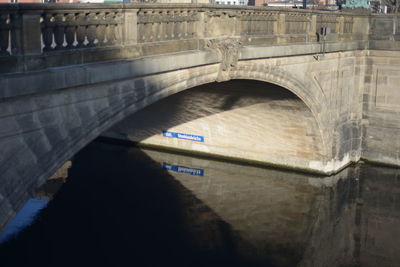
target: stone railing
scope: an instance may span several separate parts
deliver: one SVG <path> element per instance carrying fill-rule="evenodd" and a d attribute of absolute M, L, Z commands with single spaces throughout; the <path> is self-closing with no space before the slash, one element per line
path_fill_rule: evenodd
<path fill-rule="evenodd" d="M 89 47 L 112 46 L 116 44 L 121 38 L 121 34 L 120 27 L 123 22 L 122 19 L 121 11 L 117 9 L 108 11 L 100 10 L 93 10 L 89 12 L 81 10 L 81 11 L 45 10 L 41 16 L 41 27 L 43 46 L 43 51 L 46 52 L 54 50 L 73 49 Z"/>
<path fill-rule="evenodd" d="M 370 21 L 370 43 L 369 45 L 370 49 L 396 50 L 400 50 L 400 16 L 394 14 L 380 15 L 372 14 Z"/>
<path fill-rule="evenodd" d="M 305 10 L 262 8 L 235 6 L 180 4 L 142 4 L 128 3 L 121 4 L 0 4 L 0 72 L 15 72 L 35 70 L 55 66 L 61 66 L 119 59 L 190 50 L 205 49 L 209 39 L 238 38 L 243 46 L 260 45 L 279 45 L 313 43 L 320 41 L 318 35 L 322 27 L 329 27 L 331 35 L 323 41 L 333 42 L 344 41 L 367 41 L 369 37 L 368 27 L 371 16 L 343 13 L 320 12 Z M 371 25 L 380 25 L 377 21 Z"/>
<path fill-rule="evenodd" d="M 278 20 L 279 12 L 275 11 L 276 12 L 270 11 L 251 11 L 247 10 L 240 13 L 241 19 L 241 32 L 243 35 L 252 36 L 274 35 L 277 31 L 276 26 L 275 26 Z"/>
<path fill-rule="evenodd" d="M 179 9 L 166 8 L 162 9 L 140 9 L 137 14 L 138 18 L 137 24 L 139 36 L 138 41 L 139 43 L 154 42 L 179 39 L 188 39 L 197 37 L 196 23 L 200 20 L 199 11 L 200 10 L 187 8 Z"/>

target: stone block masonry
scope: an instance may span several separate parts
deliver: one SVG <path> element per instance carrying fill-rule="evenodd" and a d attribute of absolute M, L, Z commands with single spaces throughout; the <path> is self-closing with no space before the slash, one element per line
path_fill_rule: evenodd
<path fill-rule="evenodd" d="M 400 166 L 398 130 L 400 126 L 398 107 L 399 92 L 397 88 L 399 65 L 399 45 L 397 16 L 364 15 L 347 13 L 326 13 L 317 11 L 207 5 L 173 5 L 128 3 L 96 5 L 36 4 L 0 5 L 0 175 L 3 185 L 0 190 L 12 190 L 14 181 L 33 181 L 46 179 L 82 148 L 112 126 L 138 111 L 169 96 L 200 85 L 241 79 L 258 81 L 277 85 L 296 95 L 296 101 L 263 103 L 236 109 L 229 120 L 223 112 L 201 119 L 202 131 L 189 134 L 204 136 L 206 141 L 215 140 L 217 133 L 224 137 L 224 130 L 234 131 L 228 126 L 238 121 L 240 138 L 234 142 L 239 144 L 246 135 L 253 151 L 230 146 L 225 138 L 218 154 L 231 153 L 231 157 L 243 157 L 243 153 L 251 160 L 274 163 L 329 174 L 338 171 L 351 162 L 364 158 Z M 262 119 L 275 126 L 267 138 L 261 143 L 258 131 L 266 126 Z M 318 34 L 320 27 L 331 27 L 332 33 L 324 42 Z M 273 148 L 271 153 L 256 150 L 262 148 L 267 151 L 267 143 Z M 245 118 L 253 122 L 251 127 L 244 126 Z M 279 144 L 294 145 L 285 151 Z M 194 130 L 192 124 L 183 125 Z M 272 140 L 278 135 L 279 143 Z M 204 152 L 208 148 L 195 149 Z M 170 138 L 169 143 L 179 140 Z"/>

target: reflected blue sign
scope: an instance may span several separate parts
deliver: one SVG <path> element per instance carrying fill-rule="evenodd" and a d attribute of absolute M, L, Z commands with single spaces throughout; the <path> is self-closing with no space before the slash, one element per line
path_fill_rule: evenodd
<path fill-rule="evenodd" d="M 0 236 L 0 244 L 4 242 L 10 238 L 17 235 L 21 230 L 28 226 L 34 221 L 37 214 L 45 207 L 46 207 L 50 198 L 44 197 L 42 198 L 32 198 L 27 201 L 24 205 L 18 212 L 14 218 L 8 223 L 3 231 Z"/>
<path fill-rule="evenodd" d="M 191 168 L 183 166 L 169 164 L 167 163 L 163 163 L 163 168 L 170 171 L 174 171 L 175 172 L 188 174 L 196 176 L 204 176 L 204 171 L 203 169 Z"/>
<path fill-rule="evenodd" d="M 202 136 L 195 135 L 189 134 L 179 133 L 167 131 L 163 131 L 163 136 L 173 138 L 183 139 L 187 140 L 200 142 L 204 142 L 204 137 Z"/>

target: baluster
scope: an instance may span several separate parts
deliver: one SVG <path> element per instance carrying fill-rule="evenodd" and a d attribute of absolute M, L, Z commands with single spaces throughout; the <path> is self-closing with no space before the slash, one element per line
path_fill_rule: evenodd
<path fill-rule="evenodd" d="M 168 37 L 169 21 L 169 15 L 168 11 L 163 11 L 162 16 L 162 32 L 161 30 L 163 37 L 162 35 L 162 40 L 168 40 L 169 36 Z"/>
<path fill-rule="evenodd" d="M 146 33 L 146 38 L 148 42 L 154 42 L 156 38 L 155 36 L 154 25 L 154 21 L 155 15 L 154 17 L 155 11 L 153 10 L 151 11 L 149 11 L 148 14 L 147 18 L 149 23 L 147 24 Z"/>
<path fill-rule="evenodd" d="M 290 25 L 291 23 L 289 15 L 290 16 L 289 14 L 285 24 L 285 34 L 291 33 L 290 32 Z"/>
<path fill-rule="evenodd" d="M 172 30 L 173 39 L 179 39 L 179 28 L 180 28 L 179 26 L 181 22 L 180 21 L 180 16 L 178 11 L 174 11 L 173 20 L 174 22 Z"/>
<path fill-rule="evenodd" d="M 285 23 L 285 32 L 283 33 L 288 34 L 290 29 L 290 27 L 289 29 L 290 23 L 290 14 L 286 14 L 288 15 L 285 15 L 286 20 Z"/>
<path fill-rule="evenodd" d="M 153 40 L 153 31 L 152 33 L 153 23 L 151 22 L 145 24 L 145 38 L 146 42 L 152 42 Z"/>
<path fill-rule="evenodd" d="M 152 31 L 153 33 L 153 37 L 154 41 L 159 41 L 161 37 L 160 32 L 161 23 L 160 25 L 158 16 L 157 19 L 155 23 L 153 23 Z"/>
<path fill-rule="evenodd" d="M 173 30 L 174 30 L 173 16 L 173 12 L 169 11 L 167 11 L 167 15 L 166 30 L 166 39 L 169 40 L 174 38 L 174 34 Z"/>
<path fill-rule="evenodd" d="M 104 39 L 103 41 L 104 45 L 109 46 L 110 44 L 108 38 L 109 27 L 112 22 L 110 18 L 110 12 L 105 12 L 104 15 Z"/>
<path fill-rule="evenodd" d="M 253 23 L 252 18 L 250 13 L 247 21 L 247 31 L 248 35 L 252 35 L 252 30 L 253 26 L 252 25 Z"/>
<path fill-rule="evenodd" d="M 76 21 L 77 25 L 76 30 L 76 39 L 77 43 L 76 47 L 79 48 L 81 48 L 85 46 L 86 32 L 86 27 L 87 29 L 86 22 L 86 14 L 82 13 L 78 13 L 76 17 Z"/>
<path fill-rule="evenodd" d="M 260 24 L 261 30 L 260 30 L 262 35 L 268 35 L 270 30 L 270 18 L 268 14 L 264 14 L 263 17 L 260 17 L 260 20 L 262 20 L 262 24 Z"/>
<path fill-rule="evenodd" d="M 196 32 L 195 30 L 196 26 L 196 21 L 194 20 L 196 19 L 191 19 L 188 24 L 188 31 L 187 29 L 188 34 L 188 38 L 193 38 Z M 196 11 L 195 13 L 194 11 L 192 15 L 193 17 L 194 18 L 198 15 L 197 14 Z"/>
<path fill-rule="evenodd" d="M 245 35 L 249 35 L 249 17 L 247 13 L 243 13 L 242 16 L 242 24 L 243 34 Z"/>
<path fill-rule="evenodd" d="M 274 16 L 270 14 L 269 15 L 267 23 L 267 29 L 266 33 L 267 35 L 271 35 L 274 34 L 274 28 L 273 30 L 274 20 Z"/>
<path fill-rule="evenodd" d="M 156 12 L 155 10 L 151 10 L 153 11 L 149 12 L 149 23 L 147 31 L 148 31 L 148 41 L 153 42 L 157 40 L 156 34 L 157 36 L 156 27 L 156 20 L 155 22 L 156 17 L 156 15 L 155 17 Z"/>
<path fill-rule="evenodd" d="M 164 34 L 165 40 L 170 40 L 171 38 L 171 26 L 172 28 L 171 22 L 165 22 L 164 25 L 165 29 L 164 33 L 165 31 L 165 36 Z"/>
<path fill-rule="evenodd" d="M 175 20 L 177 20 L 177 16 L 176 12 L 172 11 L 171 14 L 172 12 L 170 19 L 171 17 L 171 23 L 169 23 L 170 25 L 169 32 L 170 32 L 169 36 L 170 34 L 170 39 L 172 39 L 172 40 L 177 38 L 177 32 L 176 32 L 178 21 Z"/>
<path fill-rule="evenodd" d="M 142 24 L 141 40 L 144 44 L 144 42 L 148 42 L 148 31 L 147 33 L 148 27 L 148 23 L 146 22 Z"/>
<path fill-rule="evenodd" d="M 182 39 L 186 39 L 188 35 L 187 30 L 188 25 L 188 21 L 191 19 L 190 15 L 188 11 L 185 11 L 182 13 L 183 19 L 181 23 L 181 37 Z"/>
<path fill-rule="evenodd" d="M 138 42 L 143 43 L 144 41 L 144 23 L 138 23 Z"/>
<path fill-rule="evenodd" d="M 151 22 L 151 30 L 150 28 L 151 34 L 150 39 L 153 43 L 154 42 L 158 40 L 158 24 L 157 22 L 153 22 L 152 24 Z"/>
<path fill-rule="evenodd" d="M 123 40 L 123 27 L 121 23 L 122 20 L 123 22 L 122 13 L 116 12 L 115 11 L 114 19 L 116 22 L 114 25 L 114 35 L 116 43 L 121 44 L 122 44 Z M 136 37 L 131 38 L 128 40 L 135 40 L 137 43 L 137 31 L 136 33 Z M 136 23 L 136 27 L 138 27 L 137 25 Z"/>
<path fill-rule="evenodd" d="M 144 11 L 140 11 L 138 14 L 138 42 L 143 43 L 145 38 L 145 24 L 145 18 Z"/>
<path fill-rule="evenodd" d="M 262 32 L 264 36 L 265 35 L 269 35 L 271 25 L 270 24 L 270 17 L 268 16 L 266 21 L 264 21 L 265 27 Z"/>
<path fill-rule="evenodd" d="M 266 14 L 260 13 L 259 13 L 256 18 L 257 26 L 257 34 L 260 35 L 264 35 L 266 30 L 267 30 L 267 21 L 266 19 L 268 18 Z"/>
<path fill-rule="evenodd" d="M 278 20 L 278 18 L 275 14 L 273 15 L 272 16 L 272 20 L 270 22 L 270 29 L 269 33 L 272 34 L 276 34 L 276 32 L 275 25 Z"/>
<path fill-rule="evenodd" d="M 88 23 L 87 32 L 87 39 L 88 43 L 87 46 L 90 47 L 94 47 L 97 45 L 95 44 L 96 38 L 96 30 L 97 18 L 95 13 L 89 13 L 87 16 Z"/>
<path fill-rule="evenodd" d="M 175 11 L 174 14 L 174 19 L 175 23 L 174 24 L 173 31 L 174 39 L 179 39 L 181 20 L 181 15 L 179 11 Z"/>
<path fill-rule="evenodd" d="M 251 13 L 248 13 L 247 16 L 248 20 L 247 18 L 247 31 L 248 35 L 252 35 L 252 18 Z"/>
<path fill-rule="evenodd" d="M 188 35 L 187 32 L 188 23 L 191 19 L 191 18 L 190 14 L 188 10 L 186 10 L 182 13 L 183 19 L 181 23 L 181 31 L 182 35 L 181 37 L 182 39 L 186 39 Z"/>
<path fill-rule="evenodd" d="M 65 18 L 64 14 L 56 14 L 55 16 L 55 20 L 54 37 L 56 45 L 55 50 L 60 50 L 64 48 L 65 34 L 65 28 L 64 24 Z"/>
<path fill-rule="evenodd" d="M 66 15 L 66 25 L 67 25 L 65 29 L 65 37 L 67 44 L 66 48 L 69 49 L 70 49 L 74 48 L 75 38 L 76 27 L 75 22 L 75 14 L 71 13 Z"/>
<path fill-rule="evenodd" d="M 103 13 L 98 13 L 97 18 L 98 18 L 97 20 L 98 24 L 96 30 L 96 36 L 98 43 L 97 41 L 97 46 L 101 46 L 105 45 L 105 41 L 106 21 L 106 17 L 105 13 L 101 12 Z"/>
<path fill-rule="evenodd" d="M 252 19 L 253 27 L 253 33 L 254 35 L 258 35 L 260 34 L 259 29 L 259 25 L 260 21 L 258 21 L 258 14 L 256 13 L 254 14 L 253 15 L 253 21 Z"/>
<path fill-rule="evenodd" d="M 22 40 L 21 25 L 22 21 L 21 19 L 21 15 L 17 14 L 12 14 L 11 16 L 10 14 L 11 24 L 11 54 L 15 55 L 21 53 L 22 49 Z"/>
<path fill-rule="evenodd" d="M 109 46 L 114 45 L 116 41 L 115 28 L 115 13 L 106 13 L 105 20 L 106 18 L 107 23 L 107 27 L 105 27 L 105 37 L 107 41 L 107 46 Z"/>
<path fill-rule="evenodd" d="M 45 52 L 50 51 L 54 48 L 52 48 L 53 40 L 53 35 L 54 19 L 53 15 L 49 13 L 47 13 L 43 15 L 42 30 L 42 37 L 44 46 L 43 51 Z"/>
<path fill-rule="evenodd" d="M 188 10 L 188 11 L 185 12 L 184 22 L 183 20 L 182 25 L 182 33 L 183 31 L 182 37 L 185 39 L 190 38 L 189 29 L 190 31 L 190 23 L 193 19 L 193 13 Z"/>
<path fill-rule="evenodd" d="M 117 35 L 117 30 L 118 24 L 110 24 L 109 27 L 107 37 L 109 45 L 115 45 L 118 40 Z"/>
<path fill-rule="evenodd" d="M 176 27 L 176 38 L 179 39 L 183 39 L 184 37 L 184 22 L 186 18 L 184 11 L 181 11 L 177 13 L 177 19 L 178 19 Z"/>
<path fill-rule="evenodd" d="M 260 12 L 256 18 L 257 24 L 257 30 L 259 35 L 265 35 L 268 30 L 268 18 L 267 14 L 261 13 Z"/>
<path fill-rule="evenodd" d="M 8 50 L 9 44 L 10 28 L 11 23 L 10 18 L 8 14 L 1 14 L 0 17 L 0 56 L 10 55 L 9 54 Z"/>
<path fill-rule="evenodd" d="M 163 15 L 162 11 L 158 11 L 157 15 L 156 13 L 157 18 L 156 28 L 155 35 L 156 33 L 155 39 L 159 41 L 164 39 L 163 22 Z"/>
<path fill-rule="evenodd" d="M 150 42 L 154 42 L 155 40 L 154 31 L 155 33 L 154 28 L 154 22 L 153 24 L 152 22 L 147 24 L 147 37 L 146 39 Z"/>
<path fill-rule="evenodd" d="M 148 11 L 143 11 L 141 15 L 142 15 L 142 25 L 140 34 L 141 42 L 149 42 L 149 20 Z"/>
<path fill-rule="evenodd" d="M 256 12 L 254 15 L 254 31 L 255 35 L 259 35 L 261 34 L 260 27 L 260 23 L 262 23 L 258 20 L 259 14 L 259 12 Z"/>

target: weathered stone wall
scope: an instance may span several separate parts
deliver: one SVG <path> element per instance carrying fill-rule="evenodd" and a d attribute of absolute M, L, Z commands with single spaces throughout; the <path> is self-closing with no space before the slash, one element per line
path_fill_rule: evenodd
<path fill-rule="evenodd" d="M 363 74 L 357 64 L 364 56 L 364 52 L 347 52 L 321 55 L 317 58 L 313 56 L 302 56 L 282 58 L 239 61 L 236 66 L 225 73 L 224 79 L 250 79 L 268 82 L 281 86 L 297 95 L 308 115 L 291 111 L 290 105 L 275 114 L 271 108 L 259 106 L 230 112 L 223 115 L 214 116 L 204 115 L 205 118 L 181 125 L 173 118 L 174 114 L 170 113 L 173 124 L 169 129 L 176 132 L 196 134 L 206 137 L 207 141 L 203 143 L 162 137 L 162 127 L 155 114 L 150 118 L 154 125 L 150 126 L 149 118 L 143 113 L 142 119 L 126 119 L 121 126 L 114 129 L 114 137 L 124 139 L 125 137 L 136 142 L 216 155 L 288 166 L 327 173 L 337 170 L 345 166 L 351 161 L 356 161 L 360 158 L 361 148 L 360 125 L 362 105 L 360 82 Z M 143 126 L 152 128 L 146 138 L 134 132 L 143 130 Z M 178 102 L 174 105 L 181 106 L 182 112 L 190 107 L 191 103 Z M 243 84 L 242 97 L 246 97 L 246 92 L 252 92 L 244 87 L 251 86 L 250 81 L 248 85 Z M 244 125 L 245 121 L 253 121 L 249 125 L 262 124 L 258 129 Z M 292 144 L 291 148 L 284 148 L 284 143 Z M 246 133 L 256 134 L 259 138 L 254 138 Z M 207 110 L 207 101 L 205 101 L 202 108 Z M 167 108 L 163 113 L 168 117 L 169 112 Z M 224 97 L 229 97 L 229 88 Z M 270 121 L 276 126 L 267 126 Z M 241 136 L 240 142 L 234 138 Z M 228 124 L 232 124 L 230 133 Z M 253 114 L 254 118 L 246 114 Z M 286 106 L 281 103 L 277 105 Z"/>
<path fill-rule="evenodd" d="M 389 164 L 400 165 L 400 77 L 400 53 L 392 51 L 369 51 L 368 55 L 363 65 L 365 69 L 363 105 L 363 142 L 362 157 L 368 160 Z"/>

